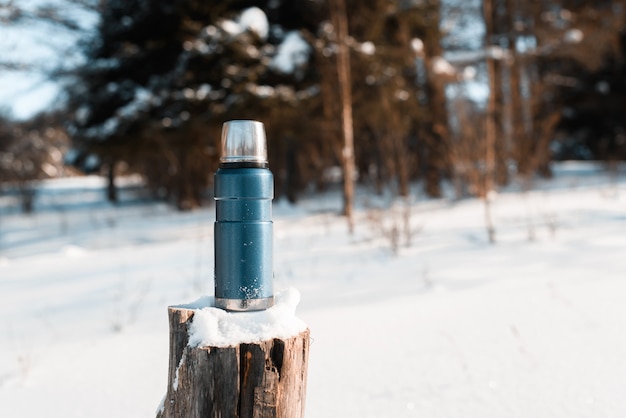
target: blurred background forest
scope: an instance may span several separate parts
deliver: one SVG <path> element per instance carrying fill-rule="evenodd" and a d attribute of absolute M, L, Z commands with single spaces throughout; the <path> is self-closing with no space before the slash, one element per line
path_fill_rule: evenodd
<path fill-rule="evenodd" d="M 609 169 L 626 158 L 626 0 L 545 0 L 533 2 L 518 0 L 283 0 L 251 1 L 223 0 L 70 0 L 30 1 L 0 0 L 0 33 L 41 27 L 37 48 L 49 48 L 55 60 L 11 44 L 9 35 L 2 39 L 4 52 L 0 58 L 0 79 L 28 73 L 58 85 L 59 94 L 25 116 L 15 114 L 11 104 L 20 98 L 5 95 L 0 117 L 0 188 L 5 192 L 20 193 L 23 210 L 31 211 L 38 180 L 68 175 L 99 174 L 109 178 L 108 199 L 117 201 L 115 177 L 138 173 L 157 199 L 166 200 L 184 211 L 211 201 L 212 176 L 218 165 L 218 142 L 222 122 L 232 119 L 256 119 L 265 123 L 277 197 L 296 202 L 301 194 L 337 187 L 343 191 L 345 213 L 350 216 L 356 182 L 369 192 L 408 196 L 417 184 L 427 196 L 442 196 L 442 184 L 451 183 L 457 197 L 478 196 L 489 202 L 491 192 L 514 181 L 527 189 L 536 175 L 549 177 L 551 160 L 602 160 Z M 74 39 L 60 47 L 55 38 Z"/>

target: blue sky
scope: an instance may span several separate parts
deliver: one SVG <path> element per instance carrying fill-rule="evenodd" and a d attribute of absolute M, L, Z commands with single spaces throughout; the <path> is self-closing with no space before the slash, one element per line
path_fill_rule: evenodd
<path fill-rule="evenodd" d="M 58 6 L 64 16 L 73 18 L 82 25 L 82 31 L 71 31 L 61 26 L 31 19 L 26 19 L 18 23 L 8 23 L 0 20 L 0 48 L 3 60 L 21 64 L 33 68 L 28 70 L 12 71 L 0 70 L 0 111 L 9 112 L 15 119 L 25 119 L 55 104 L 61 91 L 58 81 L 51 79 L 46 73 L 62 65 L 78 63 L 83 59 L 76 46 L 77 41 L 89 33 L 88 28 L 94 27 L 97 20 L 95 13 L 86 11 L 68 3 L 64 0 L 21 0 L 16 6 L 31 11 L 42 5 Z M 0 15 L 3 7 L 7 4 L 6 0 L 0 0 Z"/>

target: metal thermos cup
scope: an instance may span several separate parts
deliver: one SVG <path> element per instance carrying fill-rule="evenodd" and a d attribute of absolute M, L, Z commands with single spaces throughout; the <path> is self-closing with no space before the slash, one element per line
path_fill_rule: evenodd
<path fill-rule="evenodd" d="M 267 148 L 264 126 L 261 122 L 248 120 L 235 120 L 224 123 L 222 130 L 220 166 L 214 177 L 214 197 L 216 201 L 216 218 L 214 231 L 215 249 L 215 301 L 218 308 L 234 311 L 250 311 L 267 309 L 273 305 L 273 225 L 272 220 L 273 176 L 268 167 Z"/>

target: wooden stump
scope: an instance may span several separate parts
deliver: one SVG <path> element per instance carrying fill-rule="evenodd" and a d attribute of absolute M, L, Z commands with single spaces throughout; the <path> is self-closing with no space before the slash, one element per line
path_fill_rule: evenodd
<path fill-rule="evenodd" d="M 170 342 L 168 387 L 163 406 L 157 413 L 158 418 L 304 418 L 309 341 L 309 329 L 289 339 L 274 339 L 257 343 L 244 343 L 230 347 L 188 347 L 188 328 L 195 312 L 190 308 L 169 307 Z"/>

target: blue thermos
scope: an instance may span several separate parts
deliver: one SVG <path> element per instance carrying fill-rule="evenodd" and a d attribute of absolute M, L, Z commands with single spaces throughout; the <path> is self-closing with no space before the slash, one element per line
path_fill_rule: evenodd
<path fill-rule="evenodd" d="M 272 220 L 273 176 L 268 167 L 266 138 L 263 124 L 257 121 L 247 120 L 234 120 L 225 123 L 222 128 L 220 165 L 214 177 L 214 197 L 216 201 L 216 218 L 214 231 L 215 265 L 215 302 L 217 307 L 231 311 L 250 311 L 267 309 L 273 305 L 273 225 Z"/>

